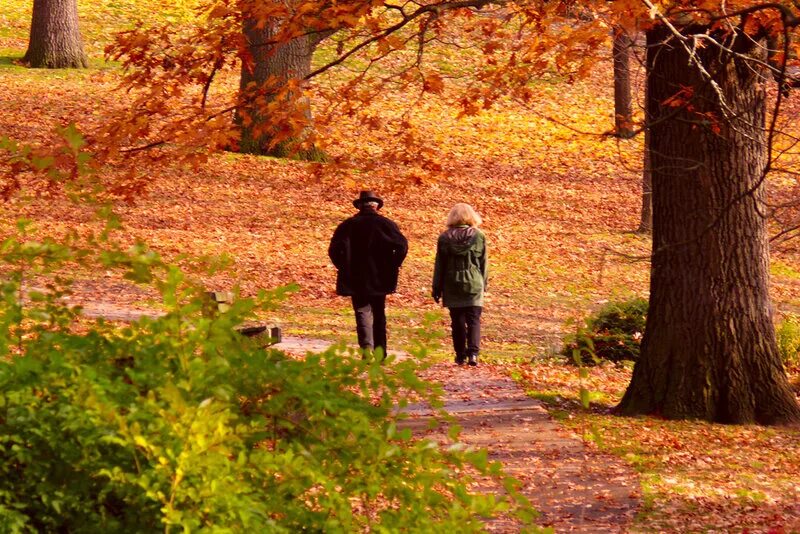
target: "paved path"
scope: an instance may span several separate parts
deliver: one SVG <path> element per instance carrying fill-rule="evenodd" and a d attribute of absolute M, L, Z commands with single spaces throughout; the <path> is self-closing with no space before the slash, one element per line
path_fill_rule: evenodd
<path fill-rule="evenodd" d="M 628 466 L 615 457 L 598 452 L 552 420 L 542 403 L 525 395 L 524 391 L 498 367 L 483 364 L 474 368 L 447 363 L 437 363 L 423 373 L 423 378 L 442 383 L 445 392 L 443 410 L 454 417 L 463 430 L 460 439 L 467 444 L 488 449 L 490 459 L 502 461 L 506 471 L 519 479 L 523 484 L 522 490 L 542 514 L 540 524 L 553 526 L 557 532 L 607 533 L 625 532 L 638 507 L 638 479 Z M 403 425 L 435 438 L 443 438 L 443 432 L 428 429 L 430 421 L 437 413 L 428 406 L 420 404 L 407 407 L 405 411 L 410 415 Z M 284 341 L 274 347 L 290 352 L 323 351 L 330 346 L 330 342 L 285 336 Z M 497 520 L 487 526 L 493 532 L 517 532 L 518 526 L 507 520 Z M 401 357 L 403 353 L 389 351 Z"/>
<path fill-rule="evenodd" d="M 507 472 L 518 478 L 523 484 L 522 490 L 542 513 L 541 523 L 555 527 L 556 532 L 585 532 L 589 533 L 624 532 L 638 507 L 638 480 L 629 467 L 614 457 L 602 454 L 581 442 L 576 436 L 553 421 L 541 403 L 526 396 L 520 387 L 497 367 L 480 365 L 476 368 L 458 367 L 453 364 L 436 364 L 426 374 L 426 378 L 441 381 L 445 388 L 444 410 L 454 416 L 462 430 L 461 440 L 469 444 L 488 449 L 490 459 L 501 461 Z M 432 413 L 428 407 L 416 406 L 410 409 L 410 425 L 424 429 Z M 513 523 L 498 521 L 488 525 L 494 532 L 514 532 L 518 529 Z"/>
<path fill-rule="evenodd" d="M 463 430 L 460 439 L 467 444 L 488 448 L 490 459 L 501 461 L 507 472 L 518 478 L 523 484 L 522 490 L 542 514 L 539 524 L 552 525 L 557 532 L 582 532 L 591 533 L 624 532 L 635 514 L 638 504 L 638 480 L 630 468 L 615 457 L 602 454 L 553 421 L 541 403 L 525 395 L 523 390 L 498 367 L 482 364 L 475 368 L 444 362 L 435 364 L 423 372 L 423 378 L 441 383 L 445 392 L 443 409 L 454 417 Z M 122 321 L 136 320 L 143 316 L 158 316 L 154 311 L 128 309 L 108 304 L 85 303 L 83 312 L 89 316 Z M 411 405 L 406 410 L 409 416 L 404 424 L 436 439 L 443 436 L 441 431 L 427 429 L 434 412 L 427 405 Z M 328 349 L 331 342 L 290 336 L 285 336 L 275 348 L 294 353 L 319 352 Z M 487 526 L 492 532 L 516 532 L 519 528 L 512 522 L 503 519 L 490 522 Z M 475 489 L 492 490 L 487 485 Z M 389 351 L 402 358 L 402 353 Z"/>

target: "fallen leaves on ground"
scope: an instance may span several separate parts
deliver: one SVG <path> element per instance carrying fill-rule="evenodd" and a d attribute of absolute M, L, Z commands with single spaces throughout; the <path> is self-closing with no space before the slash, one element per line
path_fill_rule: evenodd
<path fill-rule="evenodd" d="M 424 314 L 442 310 L 429 300 L 434 245 L 450 206 L 459 200 L 473 204 L 484 217 L 490 252 L 491 282 L 484 317 L 484 361 L 495 363 L 534 395 L 546 401 L 554 415 L 603 450 L 612 451 L 640 471 L 646 505 L 633 528 L 658 531 L 714 531 L 789 532 L 800 529 L 799 437 L 797 429 L 725 426 L 644 418 L 621 418 L 608 414 L 629 381 L 629 369 L 608 366 L 593 368 L 585 387 L 594 392 L 595 409 L 585 414 L 579 407 L 577 369 L 541 355 L 554 353 L 569 321 L 606 300 L 647 292 L 649 239 L 629 233 L 637 226 L 640 201 L 639 139 L 627 142 L 576 133 L 574 129 L 599 132 L 611 129 L 613 104 L 610 62 L 601 62 L 586 82 L 541 84 L 527 108 L 506 101 L 474 117 L 458 118 L 458 108 L 433 100 L 412 111 L 417 136 L 435 147 L 442 167 L 436 176 L 410 186 L 393 178 L 410 170 L 375 159 L 394 149 L 391 136 L 377 137 L 373 146 L 348 136 L 346 121 L 339 124 L 337 151 L 372 160 L 369 171 L 338 179 L 318 175 L 315 165 L 232 154 L 214 154 L 194 171 L 162 163 L 141 169 L 148 177 L 146 191 L 132 204 L 117 207 L 126 225 L 118 238 L 123 242 L 145 241 L 167 258 L 227 254 L 233 258 L 232 270 L 204 279 L 210 289 L 225 290 L 238 285 L 244 295 L 297 281 L 302 289 L 273 316 L 288 332 L 329 339 L 354 338 L 349 301 L 334 295 L 335 272 L 325 252 L 334 227 L 353 212 L 350 202 L 360 188 L 373 188 L 386 199 L 385 214 L 397 222 L 410 241 L 410 253 L 401 273 L 399 293 L 389 298 L 390 347 L 405 346 L 426 328 Z M 113 91 L 119 76 L 113 64 L 84 71 L 32 71 L 4 62 L 0 64 L 0 131 L 7 136 L 41 145 L 52 141 L 53 126 L 74 122 L 89 132 L 102 124 L 102 110 L 126 107 L 126 95 Z M 98 229 L 91 208 L 79 208 L 42 188 L 28 199 L 18 198 L 2 205 L 1 233 L 9 234 L 17 217 L 34 219 L 40 235 L 87 234 Z M 154 296 L 122 281 L 115 272 L 76 272 L 74 302 L 108 302 L 137 309 L 155 306 Z M 800 309 L 800 256 L 791 241 L 775 252 L 771 293 L 779 311 Z M 8 10 L 1 16 L 13 35 L 0 35 L 0 45 L 14 58 L 23 54 L 25 26 Z M 778 202 L 794 194 L 794 180 L 776 180 L 770 192 Z M 380 104 L 392 113 L 406 112 L 398 95 L 388 94 Z M 463 393 L 467 400 L 495 394 L 488 388 Z M 450 358 L 447 347 L 435 349 L 433 357 Z M 432 327 L 447 331 L 444 315 Z M 111 168 L 108 180 L 120 179 Z"/>

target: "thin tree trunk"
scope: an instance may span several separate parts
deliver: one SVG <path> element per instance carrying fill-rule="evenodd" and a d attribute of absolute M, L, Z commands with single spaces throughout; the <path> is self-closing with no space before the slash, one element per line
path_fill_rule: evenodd
<path fill-rule="evenodd" d="M 630 82 L 630 53 L 631 41 L 626 31 L 616 26 L 613 30 L 613 49 L 614 83 L 615 125 L 615 130 L 619 138 L 627 139 L 633 136 L 631 91 Z"/>
<path fill-rule="evenodd" d="M 273 21 L 265 24 L 260 29 L 255 19 L 245 19 L 243 30 L 252 62 L 243 61 L 240 82 L 240 94 L 251 96 L 238 111 L 235 119 L 240 128 L 241 136 L 239 143 L 239 152 L 282 157 L 293 156 L 305 159 L 321 159 L 325 156 L 315 148 L 298 149 L 297 145 L 304 139 L 303 131 L 295 138 L 275 142 L 276 128 L 274 116 L 270 116 L 270 109 L 284 113 L 287 106 L 293 106 L 292 112 L 297 113 L 297 118 L 310 124 L 312 118 L 309 99 L 292 94 L 280 102 L 275 101 L 277 92 L 292 79 L 303 80 L 310 72 L 313 53 L 322 37 L 301 36 L 279 45 L 268 44 L 278 34 L 279 26 Z M 257 94 L 259 98 L 251 98 Z"/>
<path fill-rule="evenodd" d="M 644 134 L 643 164 L 642 179 L 642 190 L 640 220 L 639 226 L 636 232 L 642 234 L 650 234 L 652 230 L 652 182 L 651 167 L 650 144 L 650 117 L 645 117 Z M 647 101 L 647 91 L 645 88 L 645 101 Z"/>
<path fill-rule="evenodd" d="M 620 27 L 614 27 L 613 32 L 614 97 L 615 109 L 615 129 L 618 137 L 625 139 L 631 138 L 634 134 L 632 111 L 632 101 L 630 77 L 630 61 L 632 40 L 626 31 Z M 650 234 L 652 227 L 651 184 L 649 146 L 649 128 L 645 125 L 644 141 L 641 208 L 640 215 L 640 223 L 635 233 Z"/>
<path fill-rule="evenodd" d="M 39 68 L 84 68 L 89 66 L 84 51 L 78 23 L 77 0 L 34 0 L 29 46 L 23 60 L 32 67 Z"/>
<path fill-rule="evenodd" d="M 635 365 L 632 380 L 618 408 L 622 414 L 658 414 L 668 418 L 696 418 L 719 422 L 776 424 L 800 420 L 800 410 L 787 381 L 777 350 L 768 291 L 768 244 L 765 225 L 763 173 L 767 157 L 765 128 L 766 98 L 762 69 L 756 63 L 732 58 L 711 46 L 695 50 L 717 83 L 705 81 L 683 47 L 674 39 L 662 45 L 668 34 L 662 27 L 648 31 L 648 84 L 647 113 L 651 119 L 651 151 L 653 194 L 653 247 L 649 312 L 640 361 Z M 765 62 L 764 46 L 742 35 L 725 39 L 729 47 Z M 723 95 L 727 109 L 720 102 L 715 85 Z"/>

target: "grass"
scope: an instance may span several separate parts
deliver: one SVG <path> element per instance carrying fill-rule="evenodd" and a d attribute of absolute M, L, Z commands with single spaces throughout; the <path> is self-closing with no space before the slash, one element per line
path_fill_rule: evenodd
<path fill-rule="evenodd" d="M 771 261 L 770 268 L 770 274 L 773 276 L 785 278 L 791 280 L 800 280 L 800 271 L 787 263 L 777 259 Z"/>
<path fill-rule="evenodd" d="M 107 61 L 103 58 L 93 57 L 88 58 L 89 67 L 85 69 L 32 69 L 20 63 L 25 52 L 17 49 L 8 49 L 0 48 L 0 67 L 6 75 L 11 75 L 28 79 L 32 78 L 43 81 L 55 79 L 60 80 L 75 80 L 81 83 L 88 80 L 98 72 L 114 70 L 119 68 L 119 62 Z"/>
<path fill-rule="evenodd" d="M 21 56 L 2 55 L 8 52 L 0 50 L 0 68 L 4 69 L 8 69 L 23 68 L 16 65 L 16 62 L 21 60 Z"/>
<path fill-rule="evenodd" d="M 529 396 L 533 398 L 541 401 L 548 405 L 552 406 L 556 406 L 563 402 L 563 398 L 561 397 L 561 393 L 556 391 L 546 391 L 530 390 L 526 392 Z"/>

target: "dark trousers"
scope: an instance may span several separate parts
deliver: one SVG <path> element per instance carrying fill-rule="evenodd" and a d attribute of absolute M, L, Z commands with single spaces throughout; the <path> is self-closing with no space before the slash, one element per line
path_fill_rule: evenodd
<path fill-rule="evenodd" d="M 385 296 L 375 296 L 371 297 L 353 296 L 352 301 L 356 322 L 358 340 L 359 346 L 363 349 L 382 349 L 384 358 L 386 355 L 386 350 L 387 336 L 386 331 Z"/>
<path fill-rule="evenodd" d="M 451 327 L 453 346 L 456 354 L 459 358 L 464 359 L 471 355 L 477 357 L 480 349 L 480 323 L 482 307 L 476 306 L 449 308 L 451 320 Z"/>

